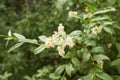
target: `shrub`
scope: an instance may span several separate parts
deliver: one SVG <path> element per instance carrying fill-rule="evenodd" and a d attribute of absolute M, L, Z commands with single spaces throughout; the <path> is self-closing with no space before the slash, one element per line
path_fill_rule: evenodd
<path fill-rule="evenodd" d="M 26 17 L 15 23 L 14 25 L 18 26 L 23 26 L 27 25 L 27 29 L 25 31 L 27 31 L 28 32 L 24 32 L 24 27 L 21 29 L 18 27 L 20 30 L 19 32 L 27 33 L 25 35 L 25 36 L 18 33 L 13 33 L 14 31 L 9 30 L 8 35 L 1 35 L 7 41 L 6 46 L 10 46 L 7 44 L 11 43 L 10 45 L 14 44 L 8 51 L 9 55 L 7 55 L 9 59 L 6 59 L 7 65 L 4 66 L 8 67 L 4 72 L 4 69 L 5 68 L 2 64 L 4 75 L 0 75 L 2 80 L 3 78 L 8 80 L 9 76 L 11 80 L 15 79 L 20 80 L 18 79 L 23 80 L 23 79 L 28 80 L 112 80 L 117 79 L 119 80 L 119 76 L 113 76 L 120 73 L 119 64 L 120 64 L 119 53 L 120 52 L 119 47 L 120 47 L 119 40 L 117 37 L 118 35 L 119 28 L 116 23 L 116 22 L 112 20 L 111 15 L 112 14 L 117 12 L 115 8 L 111 7 L 106 7 L 104 10 L 103 7 L 107 5 L 103 4 L 102 4 L 96 7 L 102 7 L 98 9 L 90 3 L 86 1 L 80 2 L 81 6 L 77 5 L 77 9 L 73 9 L 73 11 L 69 11 L 70 5 L 74 5 L 78 2 L 76 1 L 71 1 L 63 0 L 65 1 L 58 0 L 56 1 L 48 1 L 47 4 L 50 4 L 55 3 L 51 10 L 54 9 L 57 9 L 50 13 L 50 14 L 55 16 L 54 18 L 49 16 L 48 15 L 42 23 L 34 22 L 36 16 L 38 16 L 37 12 L 33 13 L 34 11 L 29 12 L 28 5 L 32 3 L 30 2 L 26 2 L 26 14 L 22 17 Z M 33 31 L 37 31 L 38 28 L 41 34 L 41 35 L 37 34 L 39 33 L 38 31 L 35 35 L 30 31 L 32 30 L 31 26 L 41 26 L 42 24 L 42 27 L 35 27 Z M 42 12 L 43 16 L 39 16 L 42 20 L 44 16 L 45 18 L 46 13 Z M 14 65 L 15 71 L 11 72 L 11 66 Z M 51 30 L 46 27 L 49 23 L 51 27 Z M 96 4 L 100 4 L 101 2 L 96 0 Z M 43 7 L 42 11 L 46 10 L 47 7 Z M 21 46 L 21 50 L 15 49 Z M 14 78 L 13 75 L 17 75 L 19 77 Z M 38 9 L 38 5 L 35 6 L 35 10 L 36 9 Z M 51 22 L 55 24 L 53 28 L 52 26 Z M 33 53 L 36 55 L 31 55 L 28 53 Z M 19 70 L 22 75 L 20 77 Z M 28 68 L 31 71 L 27 70 L 24 70 Z M 59 28 L 57 30 L 56 24 Z M 65 7 L 68 11 L 64 10 Z M 42 1 L 38 2 L 42 4 Z M 82 8 L 78 9 L 82 6 L 84 6 Z M 48 21 L 46 19 L 50 18 Z M 58 20 L 54 21 L 56 20 L 54 19 L 60 19 Z M 22 56 L 27 56 L 24 58 Z M 68 15 L 65 14 L 68 12 Z M 26 60 L 26 57 L 27 57 L 28 60 Z M 34 10 L 34 9 L 30 9 L 30 10 Z M 38 36 L 37 40 L 36 36 Z M 117 5 L 117 0 L 116 3 Z M 115 4 L 110 4 L 113 5 Z M 62 14 L 64 13 L 65 15 Z M 30 33 L 32 34 L 27 34 Z M 9 72 L 11 73 L 6 73 Z"/>

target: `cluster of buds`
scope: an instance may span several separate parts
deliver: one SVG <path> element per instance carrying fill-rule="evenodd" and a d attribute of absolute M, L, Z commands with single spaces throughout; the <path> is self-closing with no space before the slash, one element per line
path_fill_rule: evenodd
<path fill-rule="evenodd" d="M 88 18 L 90 18 L 94 15 L 90 12 L 86 15 L 88 15 Z"/>
<path fill-rule="evenodd" d="M 112 46 L 112 43 L 108 43 L 107 46 L 109 48 L 113 47 Z"/>
<path fill-rule="evenodd" d="M 95 27 L 91 29 L 92 33 L 96 35 L 101 32 L 101 28 L 97 26 L 95 26 Z"/>
<path fill-rule="evenodd" d="M 68 16 L 71 17 L 77 16 L 78 13 L 75 11 L 69 11 Z"/>
<path fill-rule="evenodd" d="M 103 66 L 104 62 L 101 60 L 96 62 L 98 63 L 97 64 L 102 68 L 103 68 Z"/>
<path fill-rule="evenodd" d="M 90 12 L 90 11 L 88 7 L 85 7 L 85 11 L 87 12 L 87 17 L 90 18 L 94 15 Z"/>
<path fill-rule="evenodd" d="M 66 35 L 66 32 L 64 31 L 64 27 L 61 23 L 60 25 L 59 23 L 58 30 L 57 32 L 53 32 L 55 33 L 50 37 L 47 38 L 45 42 L 46 49 L 47 48 L 53 47 L 57 46 L 57 50 L 60 56 L 63 56 L 65 53 L 64 49 L 66 46 L 73 47 L 75 45 L 72 38 L 70 36 Z"/>

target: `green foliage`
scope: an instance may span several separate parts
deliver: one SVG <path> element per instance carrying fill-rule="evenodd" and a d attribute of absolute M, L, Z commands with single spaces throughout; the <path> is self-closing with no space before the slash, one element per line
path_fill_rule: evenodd
<path fill-rule="evenodd" d="M 0 75 L 0 79 L 3 80 L 8 80 L 11 75 L 12 77 L 12 74 L 7 72 L 6 72 L 2 75 Z"/>
<path fill-rule="evenodd" d="M 34 54 L 37 54 L 41 52 L 45 49 L 45 45 L 43 44 L 41 45 L 37 48 L 35 49 Z"/>
<path fill-rule="evenodd" d="M 115 66 L 120 64 L 120 59 L 117 59 L 111 62 L 111 66 Z"/>
<path fill-rule="evenodd" d="M 105 73 L 101 73 L 96 75 L 103 80 L 113 80 L 112 77 Z"/>
<path fill-rule="evenodd" d="M 21 46 L 22 45 L 23 45 L 22 41 L 21 43 L 17 43 L 8 50 L 8 53 Z"/>
<path fill-rule="evenodd" d="M 72 58 L 72 62 L 74 66 L 79 67 L 80 67 L 80 61 L 75 57 L 76 58 Z"/>
<path fill-rule="evenodd" d="M 110 60 L 109 57 L 105 56 L 106 55 L 98 54 L 100 55 L 96 55 L 92 58 L 96 61 L 106 60 Z"/>
<path fill-rule="evenodd" d="M 65 65 L 62 65 L 58 67 L 55 71 L 55 73 L 60 74 L 62 74 L 65 68 Z"/>
<path fill-rule="evenodd" d="M 117 19 L 120 17 L 119 13 L 120 9 L 119 0 L 105 0 L 107 1 L 99 0 L 42 0 L 22 0 L 18 1 L 14 0 L 4 0 L 0 2 L 0 16 L 1 14 L 0 23 L 0 28 L 1 26 L 0 33 L 1 43 L 0 48 L 1 52 L 0 57 L 0 79 L 3 80 L 115 80 L 119 80 L 120 70 L 120 41 L 119 34 L 120 19 Z M 2 35 L 7 33 L 8 31 L 8 35 Z M 6 44 L 4 47 L 5 42 L 6 40 Z"/>
<path fill-rule="evenodd" d="M 66 64 L 65 69 L 65 70 L 67 74 L 67 75 L 71 76 L 73 69 L 73 68 L 72 64 Z"/>

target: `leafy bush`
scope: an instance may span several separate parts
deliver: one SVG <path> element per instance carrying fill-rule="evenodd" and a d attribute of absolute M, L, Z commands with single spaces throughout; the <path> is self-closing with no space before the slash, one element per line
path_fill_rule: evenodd
<path fill-rule="evenodd" d="M 90 0 L 86 1 L 59 0 L 55 1 L 54 0 L 50 1 L 42 0 L 41 1 L 31 0 L 32 1 L 25 0 L 26 3 L 21 6 L 27 6 L 24 8 L 20 6 L 23 10 L 23 12 L 26 11 L 26 14 L 20 13 L 13 17 L 20 18 L 15 23 L 11 21 L 9 26 L 13 25 L 20 30 L 15 32 L 16 28 L 9 30 L 8 35 L 1 35 L 7 41 L 6 46 L 13 45 L 8 51 L 8 52 L 0 56 L 3 57 L 3 62 L 0 66 L 2 67 L 2 73 L 7 71 L 11 73 L 4 73 L 0 78 L 8 79 L 10 76 L 10 80 L 24 80 L 22 79 L 29 80 L 115 80 L 119 80 L 120 68 L 119 63 L 120 65 L 120 58 L 119 60 L 120 52 L 120 45 L 118 36 L 119 32 L 118 22 L 113 15 L 114 13 L 118 13 L 117 10 L 118 5 L 119 1 L 115 0 L 112 3 L 106 0 L 105 5 L 102 0 L 94 1 Z M 39 4 L 43 5 L 41 9 Z M 107 6 L 112 6 L 116 7 L 116 9 L 112 7 Z M 36 20 L 42 21 L 41 23 Z M 99 4 L 96 7 L 95 4 Z M 24 36 L 18 33 L 24 34 Z M 44 5 L 49 5 L 45 7 Z M 18 50 L 17 48 L 21 46 Z M 24 1 L 21 1 L 22 4 Z M 117 7 L 115 6 L 113 5 L 117 5 Z M 36 54 L 34 55 L 30 53 Z M 57 27 L 55 27 L 58 26 L 58 30 Z M 13 42 L 10 41 L 13 40 Z M 12 1 L 15 2 L 17 1 Z"/>

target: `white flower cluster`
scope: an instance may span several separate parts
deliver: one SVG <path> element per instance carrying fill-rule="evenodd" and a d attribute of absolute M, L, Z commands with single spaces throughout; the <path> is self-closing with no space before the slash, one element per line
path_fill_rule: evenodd
<path fill-rule="evenodd" d="M 97 64 L 102 68 L 103 68 L 104 62 L 105 61 L 99 60 L 101 61 L 97 61 Z"/>
<path fill-rule="evenodd" d="M 95 26 L 95 27 L 91 29 L 92 33 L 96 35 L 101 32 L 101 28 L 97 26 Z"/>
<path fill-rule="evenodd" d="M 112 46 L 112 43 L 108 43 L 107 46 L 109 48 L 113 47 Z"/>
<path fill-rule="evenodd" d="M 71 17 L 77 16 L 78 13 L 75 11 L 69 11 L 68 16 Z"/>
<path fill-rule="evenodd" d="M 64 27 L 61 23 L 60 25 L 59 23 L 58 30 L 57 32 L 53 32 L 55 33 L 50 37 L 47 38 L 45 42 L 46 49 L 47 48 L 53 47 L 57 46 L 57 50 L 60 56 L 63 56 L 65 53 L 64 49 L 66 46 L 73 47 L 75 45 L 72 38 L 70 36 L 66 35 L 65 30 L 64 32 Z"/>

